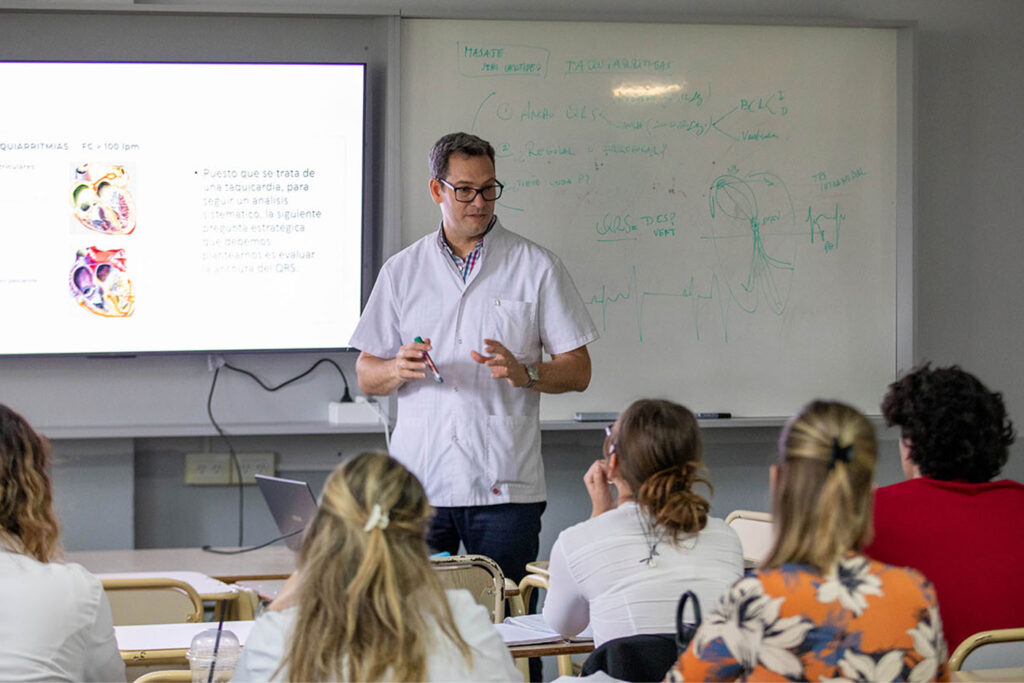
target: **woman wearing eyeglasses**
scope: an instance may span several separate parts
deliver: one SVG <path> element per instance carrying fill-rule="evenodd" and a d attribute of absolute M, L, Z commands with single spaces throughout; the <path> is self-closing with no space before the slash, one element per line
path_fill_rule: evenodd
<path fill-rule="evenodd" d="M 721 519 L 708 517 L 710 502 L 693 489 L 698 484 L 711 485 L 701 477 L 701 439 L 696 419 L 688 409 L 671 401 L 646 399 L 635 402 L 606 431 L 603 459 L 595 461 L 583 478 L 593 505 L 591 518 L 561 532 L 551 551 L 549 589 L 543 612 L 548 625 L 566 635 L 576 635 L 591 623 L 596 647 L 605 641 L 630 635 L 674 632 L 677 600 L 685 590 L 693 590 L 703 605 L 712 605 L 743 573 L 742 551 L 738 537 Z"/>

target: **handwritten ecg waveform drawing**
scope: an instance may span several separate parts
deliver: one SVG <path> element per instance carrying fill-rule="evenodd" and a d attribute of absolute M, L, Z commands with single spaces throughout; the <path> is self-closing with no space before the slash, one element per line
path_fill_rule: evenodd
<path fill-rule="evenodd" d="M 877 410 L 877 389 L 893 379 L 898 360 L 897 321 L 906 326 L 906 309 L 898 309 L 897 234 L 912 242 L 897 219 L 908 214 L 904 164 L 911 160 L 901 142 L 898 44 L 895 31 L 857 28 L 639 23 L 409 20 L 402 23 L 402 243 L 410 244 L 437 227 L 436 209 L 424 190 L 425 151 L 444 133 L 465 129 L 493 143 L 497 176 L 506 188 L 495 209 L 505 226 L 551 250 L 564 262 L 602 335 L 590 350 L 595 370 L 590 389 L 583 394 L 546 396 L 540 407 L 545 419 L 567 419 L 574 411 L 619 409 L 637 396 L 660 395 L 749 416 L 790 414 L 811 396 L 836 390 L 853 404 Z"/>
<path fill-rule="evenodd" d="M 474 108 L 470 130 L 494 142 L 499 175 L 507 179 L 505 196 L 498 202 L 500 212 L 525 215 L 553 197 L 564 196 L 569 203 L 591 206 L 607 201 L 608 173 L 625 175 L 627 183 L 645 184 L 639 164 L 670 167 L 674 159 L 694 157 L 693 146 L 707 150 L 696 155 L 697 159 L 751 158 L 747 148 L 785 155 L 778 146 L 789 136 L 786 120 L 794 113 L 784 88 L 762 88 L 759 94 L 714 96 L 711 82 L 701 86 L 638 86 L 617 88 L 611 101 L 589 98 L 552 99 L 539 90 L 528 93 L 489 89 Z M 644 234 L 673 239 L 698 234 L 698 239 L 712 244 L 713 272 L 694 275 L 673 287 L 660 286 L 647 258 L 625 266 L 629 276 L 613 284 L 608 279 L 584 292 L 585 301 L 598 308 L 606 332 L 610 307 L 633 305 L 637 341 L 645 341 L 646 303 L 650 298 L 688 300 L 695 339 L 703 339 L 702 321 L 712 310 L 721 317 L 721 340 L 729 342 L 729 313 L 784 316 L 790 301 L 799 244 L 808 242 L 829 253 L 839 248 L 839 228 L 845 217 L 836 201 L 825 209 L 809 202 L 800 211 L 781 173 L 760 169 L 741 172 L 738 161 L 715 177 L 706 191 L 707 215 L 695 223 L 676 208 L 686 191 L 671 188 L 639 212 L 608 210 L 593 221 L 597 244 L 638 242 Z M 459 42 L 460 74 L 469 79 L 484 75 L 547 77 L 551 52 L 545 49 L 526 59 L 530 51 L 521 45 L 474 48 Z M 804 185 L 822 196 L 868 175 L 860 167 L 835 180 L 819 168 Z M 594 60 L 568 63 L 569 75 L 625 67 L 617 63 Z M 670 60 L 647 60 L 642 68 L 669 71 L 673 66 Z M 482 58 L 479 74 L 468 65 Z M 668 245 L 654 249 L 661 259 Z M 615 132 L 613 137 L 600 134 L 601 129 Z"/>
<path fill-rule="evenodd" d="M 732 174 L 719 176 L 712 184 L 709 194 L 710 235 L 702 235 L 701 239 L 713 242 L 716 258 L 714 272 L 701 283 L 692 274 L 684 286 L 671 290 L 646 289 L 638 280 L 638 264 L 630 265 L 626 286 L 610 292 L 607 284 L 600 284 L 600 291 L 590 295 L 585 303 L 598 307 L 602 327 L 606 332 L 609 306 L 631 304 L 635 309 L 636 332 L 639 342 L 644 340 L 644 311 L 646 299 L 652 297 L 689 301 L 693 328 L 697 339 L 701 338 L 701 316 L 709 306 L 720 315 L 724 341 L 728 341 L 728 315 L 731 307 L 750 315 L 766 308 L 769 313 L 780 316 L 785 312 L 791 291 L 799 241 L 821 245 L 826 254 L 838 248 L 840 227 L 845 217 L 836 203 L 831 214 L 815 213 L 814 207 L 808 206 L 805 222 L 810 226 L 805 230 L 799 229 L 793 199 L 784 181 L 773 172 L 751 172 L 743 177 Z M 635 236 L 606 241 L 635 240 Z M 825 227 L 830 222 L 834 225 L 830 230 Z M 603 232 L 616 228 L 614 224 Z"/>

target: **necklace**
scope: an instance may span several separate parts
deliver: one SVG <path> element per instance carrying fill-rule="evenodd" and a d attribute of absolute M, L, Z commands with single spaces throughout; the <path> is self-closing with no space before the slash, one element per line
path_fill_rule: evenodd
<path fill-rule="evenodd" d="M 640 506 L 636 505 L 635 510 L 648 550 L 648 555 L 638 562 L 645 564 L 649 567 L 656 567 L 657 563 L 654 558 L 659 555 L 656 548 L 662 539 L 662 531 L 657 524 L 650 520 L 646 514 L 641 513 Z"/>

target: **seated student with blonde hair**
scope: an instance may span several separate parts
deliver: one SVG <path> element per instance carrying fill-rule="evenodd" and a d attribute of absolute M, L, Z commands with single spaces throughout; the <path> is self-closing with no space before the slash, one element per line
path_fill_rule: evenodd
<path fill-rule="evenodd" d="M 758 571 L 736 583 L 709 613 L 674 669 L 669 672 L 669 680 L 817 680 L 844 679 L 876 681 L 948 679 L 947 651 L 933 587 L 919 572 L 871 561 L 860 553 L 871 529 L 871 492 L 877 449 L 873 427 L 861 413 L 841 403 L 817 401 L 808 405 L 782 429 L 778 469 L 773 471 L 773 518 L 776 534 L 773 548 Z"/>
<path fill-rule="evenodd" d="M 687 408 L 666 400 L 638 400 L 628 407 L 609 430 L 604 445 L 606 460 L 596 460 L 584 477 L 593 508 L 591 518 L 561 532 L 551 551 L 549 589 L 543 609 L 544 618 L 552 628 L 572 637 L 591 623 L 596 647 L 609 640 L 633 635 L 675 632 L 675 609 L 681 594 L 690 588 L 704 604 L 712 604 L 743 572 L 742 550 L 737 534 L 720 519 L 708 517 L 710 503 L 692 489 L 698 482 L 711 486 L 698 475 L 701 468 L 701 438 L 696 419 Z M 610 487 L 618 489 L 617 503 Z"/>
<path fill-rule="evenodd" d="M 319 511 L 306 530 L 296 573 L 268 612 L 256 621 L 233 676 L 238 681 L 292 680 L 297 681 L 522 681 L 507 649 L 491 622 L 488 612 L 465 591 L 445 591 L 430 564 L 425 536 L 432 511 L 420 482 L 402 464 L 383 453 L 364 453 L 340 465 L 326 480 Z"/>
<path fill-rule="evenodd" d="M 0 403 L 0 616 L 0 681 L 124 681 L 125 671 L 115 639 L 110 607 L 100 581 L 78 564 L 61 563 L 60 528 L 52 503 L 52 487 L 48 470 L 51 456 L 48 442 L 36 433 L 20 415 Z"/>

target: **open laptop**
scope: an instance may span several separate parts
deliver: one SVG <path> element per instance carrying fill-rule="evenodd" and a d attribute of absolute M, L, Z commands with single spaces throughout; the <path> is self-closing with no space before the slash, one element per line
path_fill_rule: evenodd
<path fill-rule="evenodd" d="M 255 474 L 256 482 L 276 522 L 282 537 L 305 528 L 313 518 L 318 508 L 317 502 L 307 482 Z M 302 544 L 302 533 L 296 533 L 285 539 L 286 546 L 297 552 Z"/>

